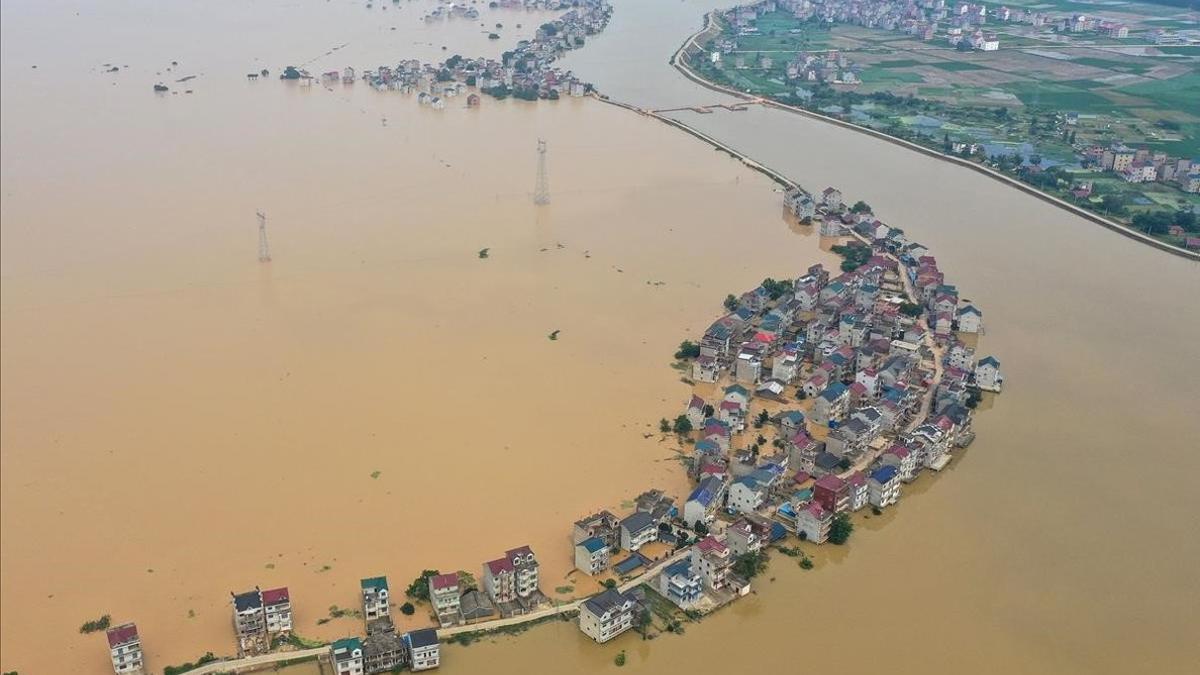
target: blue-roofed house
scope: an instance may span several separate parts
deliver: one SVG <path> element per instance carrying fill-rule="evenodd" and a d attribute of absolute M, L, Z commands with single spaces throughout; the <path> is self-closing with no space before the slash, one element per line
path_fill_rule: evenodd
<path fill-rule="evenodd" d="M 717 476 L 710 476 L 701 480 L 684 505 L 683 516 L 686 523 L 693 525 L 697 522 L 707 522 L 714 511 L 720 504 L 725 491 L 725 481 Z"/>
<path fill-rule="evenodd" d="M 832 421 L 836 422 L 841 420 L 848 413 L 849 401 L 849 389 L 840 382 L 833 382 L 827 386 L 817 397 L 813 404 L 811 412 L 811 419 L 817 424 L 828 424 Z"/>
<path fill-rule="evenodd" d="M 390 600 L 388 583 L 385 576 L 361 579 L 360 584 L 362 595 L 364 617 L 367 621 L 390 615 L 389 599 Z"/>
<path fill-rule="evenodd" d="M 899 467 L 888 464 L 874 470 L 870 475 L 868 482 L 869 503 L 875 507 L 882 509 L 898 501 L 900 494 L 901 479 Z"/>
<path fill-rule="evenodd" d="M 690 559 L 684 559 L 666 567 L 659 576 L 659 591 L 663 596 L 682 609 L 688 609 L 694 606 L 702 597 L 703 582 L 699 574 L 693 572 Z"/>
<path fill-rule="evenodd" d="M 643 554 L 636 552 L 632 552 L 629 556 L 613 565 L 614 571 L 619 575 L 623 576 L 628 575 L 639 569 L 648 565 L 650 561 Z"/>
<path fill-rule="evenodd" d="M 575 545 L 575 567 L 589 575 L 595 575 L 607 569 L 610 562 L 610 548 L 601 537 L 592 537 Z"/>
<path fill-rule="evenodd" d="M 359 638 L 352 637 L 336 640 L 330 646 L 331 660 L 334 665 L 338 675 L 362 675 L 364 671 L 363 647 Z"/>
<path fill-rule="evenodd" d="M 752 513 L 764 504 L 768 488 L 751 475 L 746 475 L 734 480 L 730 486 L 729 491 L 728 507 L 738 513 Z"/>
<path fill-rule="evenodd" d="M 776 415 L 774 419 L 782 435 L 786 438 L 790 438 L 799 432 L 805 430 L 805 416 L 803 412 L 798 410 L 786 410 Z"/>
<path fill-rule="evenodd" d="M 694 450 L 698 458 L 706 456 L 711 457 L 719 457 L 722 453 L 721 447 L 715 442 L 711 440 L 706 439 L 695 442 Z"/>
<path fill-rule="evenodd" d="M 409 652 L 410 669 L 414 672 L 431 669 L 438 668 L 440 664 L 440 644 L 436 629 L 426 628 L 404 633 L 403 641 Z"/>

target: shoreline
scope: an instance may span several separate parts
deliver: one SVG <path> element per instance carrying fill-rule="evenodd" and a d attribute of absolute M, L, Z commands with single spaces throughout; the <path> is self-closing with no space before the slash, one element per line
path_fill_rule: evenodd
<path fill-rule="evenodd" d="M 689 36 L 671 56 L 669 64 L 690 80 L 710 90 L 791 113 L 801 115 L 873 137 L 977 172 L 1115 232 L 1163 251 L 1188 259 L 1200 262 L 1200 252 L 1194 252 L 1171 245 L 1148 236 L 1132 228 L 1079 207 L 985 166 L 956 157 L 892 136 L 880 131 L 765 98 L 755 97 L 707 80 L 690 69 L 681 57 L 689 46 L 693 46 L 697 38 L 714 29 L 713 11 L 704 15 L 704 27 Z"/>

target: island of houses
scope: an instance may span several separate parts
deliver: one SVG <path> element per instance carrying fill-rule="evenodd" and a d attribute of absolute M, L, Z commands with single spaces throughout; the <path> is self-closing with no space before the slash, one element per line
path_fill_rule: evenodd
<path fill-rule="evenodd" d="M 358 71 L 352 67 L 320 73 L 319 80 L 328 86 L 337 83 L 350 84 L 361 81 L 378 90 L 417 94 L 418 104 L 436 109 L 445 109 L 448 99 L 466 94 L 466 107 L 477 107 L 480 103 L 479 92 L 499 98 L 511 96 L 528 100 L 556 99 L 562 96 L 582 97 L 592 88 L 571 72 L 555 67 L 554 63 L 564 52 L 582 47 L 587 38 L 604 30 L 613 10 L 606 0 L 525 0 L 504 2 L 501 6 L 551 10 L 565 10 L 559 18 L 541 25 L 531 40 L 522 40 L 512 50 L 504 52 L 500 59 L 482 58 L 465 58 L 457 54 L 439 63 L 424 63 L 416 59 L 403 60 L 394 65 L 383 65 Z M 288 66 L 281 75 L 281 79 L 299 80 L 302 85 L 311 84 L 318 77 L 306 70 Z"/>
<path fill-rule="evenodd" d="M 753 289 L 725 299 L 725 313 L 680 350 L 693 388 L 674 424 L 662 420 L 663 433 L 676 433 L 693 487 L 683 501 L 654 488 L 636 496 L 628 513 L 600 510 L 577 519 L 571 529 L 569 554 L 577 574 L 597 579 L 603 592 L 567 603 L 551 601 L 542 591 L 538 555 L 528 546 L 519 546 L 481 564 L 479 582 L 467 572 L 422 574 L 435 626 L 399 633 L 390 616 L 396 603 L 385 575 L 359 581 L 364 636 L 349 636 L 304 653 L 323 659 L 340 675 L 429 670 L 440 666 L 442 637 L 556 616 L 575 617 L 579 631 L 602 644 L 644 624 L 648 606 L 661 601 L 691 616 L 702 616 L 746 595 L 769 547 L 782 548 L 789 536 L 812 545 L 845 543 L 850 516 L 865 509 L 877 514 L 899 503 L 905 486 L 924 473 L 940 471 L 973 440 L 972 414 L 986 392 L 1000 392 L 1005 379 L 995 356 L 976 357 L 977 342 L 984 329 L 982 311 L 946 280 L 930 250 L 877 219 L 866 204 L 845 205 L 840 191 L 831 187 L 815 195 L 795 187 L 786 193 L 784 205 L 790 216 L 844 242 L 835 249 L 845 257 L 839 275 L 814 264 L 783 280 L 768 279 Z M 295 642 L 292 598 L 287 587 L 255 589 L 230 594 L 231 623 L 239 660 L 277 652 L 282 661 Z M 127 623 L 106 630 L 112 665 L 118 675 L 147 673 L 137 626 Z M 222 669 L 237 670 L 237 659 L 221 662 Z"/>

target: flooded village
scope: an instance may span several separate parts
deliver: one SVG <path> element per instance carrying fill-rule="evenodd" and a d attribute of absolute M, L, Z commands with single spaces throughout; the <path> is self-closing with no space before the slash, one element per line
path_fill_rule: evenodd
<path fill-rule="evenodd" d="M 330 615 L 362 618 L 366 635 L 346 637 L 322 646 L 294 633 L 291 596 L 287 587 L 231 592 L 230 603 L 237 658 L 206 658 L 170 672 L 239 672 L 312 659 L 341 675 L 355 675 L 438 668 L 441 642 L 468 642 L 483 634 L 547 620 L 573 621 L 584 635 L 603 644 L 632 629 L 643 633 L 657 615 L 673 627 L 712 612 L 750 593 L 753 579 L 767 568 L 769 551 L 797 558 L 801 567 L 812 568 L 808 554 L 788 541 L 844 546 L 854 530 L 853 516 L 865 511 L 877 516 L 900 501 L 904 486 L 926 471 L 941 472 L 974 438 L 972 416 L 985 391 L 999 393 L 1004 382 L 998 358 L 975 354 L 984 314 L 945 278 L 932 251 L 876 218 L 865 202 L 846 204 L 836 187 L 814 195 L 795 186 L 784 194 L 784 209 L 799 226 L 819 229 L 844 259 L 838 275 L 816 263 L 789 279 L 765 279 L 759 287 L 723 299 L 726 312 L 695 340 L 684 340 L 675 356 L 695 391 L 677 417 L 661 419 L 658 432 L 679 442 L 679 458 L 695 487 L 684 500 L 653 488 L 635 497 L 627 514 L 605 510 L 581 517 L 570 528 L 575 585 L 587 578 L 604 590 L 588 597 L 565 600 L 544 593 L 537 554 L 527 545 L 518 546 L 470 571 L 423 570 L 399 596 L 384 575 L 361 579 L 360 610 L 330 608 Z M 107 630 L 114 673 L 146 674 L 136 625 L 127 623 Z M 399 633 L 392 620 L 393 610 L 408 616 L 424 611 L 432 625 Z M 576 590 L 572 586 L 555 589 L 558 596 Z"/>
<path fill-rule="evenodd" d="M 1132 440 L 1080 403 L 1090 437 L 1054 404 L 1069 397 L 1122 392 L 1079 357 L 1050 369 L 1037 355 L 1080 352 L 1031 297 L 1076 302 L 1070 293 L 1108 280 L 1079 273 L 1067 255 L 1031 295 L 1009 265 L 1036 236 L 992 239 L 998 199 L 989 187 L 943 180 L 954 217 L 914 215 L 890 189 L 869 192 L 835 160 L 809 174 L 768 155 L 766 160 L 815 185 L 838 184 L 920 234 L 927 247 L 836 188 L 769 192 L 760 175 L 678 132 L 587 99 L 536 108 L 541 124 L 523 126 L 512 101 L 487 104 L 487 116 L 463 111 L 511 75 L 526 97 L 570 96 L 576 76 L 548 65 L 527 80 L 510 59 L 431 61 L 408 90 L 438 112 L 389 126 L 355 123 L 359 110 L 396 115 L 411 99 L 374 95 L 387 59 L 351 56 L 307 75 L 339 93 L 297 103 L 302 88 L 244 84 L 245 57 L 224 68 L 225 105 L 196 95 L 197 109 L 172 108 L 164 131 L 153 114 L 61 125 L 64 177 L 84 176 L 73 200 L 48 200 L 22 138 L 6 137 L 4 364 L 5 670 L 140 673 L 448 671 L 525 672 L 546 663 L 588 673 L 626 664 L 674 673 L 741 667 L 736 641 L 793 639 L 797 607 L 855 606 L 892 586 L 929 600 L 927 628 L 942 633 L 947 671 L 979 660 L 977 628 L 993 629 L 1000 664 L 1030 665 L 1005 616 L 980 619 L 965 605 L 994 606 L 993 592 L 1009 594 L 1021 569 L 1042 568 L 1053 548 L 1013 523 L 1047 518 L 1059 543 L 1091 556 L 1092 519 L 1070 520 L 1072 504 L 1042 514 L 993 504 L 1016 485 L 1092 490 L 1108 439 Z M 553 210 L 530 207 L 531 139 L 551 132 L 556 194 Z M 1162 408 L 1129 432 L 1178 431 L 1179 383 L 1140 360 L 1144 381 L 1163 390 Z M 835 619 L 812 626 L 796 649 L 828 644 L 813 664 L 838 658 L 862 639 Z M 263 203 L 273 215 L 273 263 L 255 265 L 252 225 L 226 223 Z M 1059 608 L 1078 588 L 1068 584 L 1030 616 L 1019 593 L 1005 598 L 1023 626 L 1081 619 Z M 1068 330 L 1131 340 L 1102 304 L 1063 321 Z M 912 633 L 852 620 L 877 637 L 862 653 L 902 652 Z M 104 167 L 90 164 L 87 139 L 105 137 L 138 149 Z M 7 97 L 5 133 L 22 120 L 37 142 L 36 106 Z M 1024 348 L 1006 337 L 1020 315 L 1053 336 Z M 1008 394 L 999 359 L 981 349 L 984 309 L 1016 387 Z M 1068 455 L 1086 444 L 1066 481 L 1055 456 L 1022 452 L 1043 442 Z M 1159 296 L 1130 281 L 1105 296 L 1130 307 L 1144 291 L 1151 309 Z M 203 118 L 245 122 L 243 138 L 204 133 Z M 966 530 L 1015 552 L 996 569 Z M 783 669 L 784 650 L 755 647 L 754 669 Z M 1098 252 L 1125 252 L 1080 226 L 1069 234 Z M 1019 225 L 1049 222 L 1044 211 L 1017 203 L 1009 216 Z M 1023 588 L 1039 598 L 1065 574 L 1050 569 Z M 981 246 L 1004 252 L 1003 273 L 990 278 L 992 250 L 963 255 Z M 856 137 L 839 138 L 827 155 L 856 154 Z M 1030 256 L 1065 250 L 1051 231 Z M 455 195 L 453 207 L 429 207 L 419 194 Z M 239 195 L 243 166 L 267 176 Z M 900 541 L 936 529 L 943 547 Z M 1115 521 L 1166 538 L 1170 525 Z M 963 218 L 986 230 L 963 249 Z M 530 383 L 532 372 L 561 372 L 563 383 Z M 214 176 L 199 158 L 208 149 L 223 157 Z M 295 152 L 263 140 L 307 138 Z M 472 88 L 468 71 L 500 64 Z M 103 101 L 108 81 L 79 90 Z M 877 150 L 880 168 L 895 163 L 887 146 Z M 56 240 L 53 257 L 29 232 Z M 970 461 L 957 461 L 983 424 Z M 139 153 L 154 175 L 130 170 Z M 192 197 L 172 187 L 213 185 Z M 172 228 L 144 227 L 171 212 Z M 944 634 L 944 615 L 965 628 Z M 517 640 L 493 641 L 547 623 Z M 585 143 L 566 132 L 586 127 Z"/>
<path fill-rule="evenodd" d="M 603 30 L 612 14 L 612 6 L 605 0 L 507 0 L 492 6 L 517 10 L 565 10 L 559 18 L 540 25 L 532 39 L 519 41 L 513 49 L 504 52 L 500 59 L 454 55 L 441 62 L 429 63 L 416 59 L 403 60 L 394 65 L 385 65 L 356 71 L 353 66 L 321 73 L 318 80 L 326 87 L 336 83 L 348 85 L 360 80 L 379 91 L 396 91 L 406 94 L 417 93 L 417 103 L 436 109 L 444 109 L 448 99 L 466 95 L 466 106 L 475 107 L 481 102 L 477 93 L 468 93 L 469 88 L 501 100 L 509 96 L 526 100 L 555 99 L 564 96 L 581 97 L 592 88 L 569 71 L 565 71 L 552 65 L 564 52 L 584 47 L 587 38 Z M 424 20 L 429 21 L 451 17 L 478 18 L 478 11 L 466 4 L 438 5 Z M 318 76 L 302 68 L 287 66 L 279 78 L 286 80 L 298 80 L 302 85 L 311 86 Z M 488 38 L 499 39 L 499 34 L 490 33 Z M 255 80 L 259 74 L 252 73 L 247 76 Z"/>

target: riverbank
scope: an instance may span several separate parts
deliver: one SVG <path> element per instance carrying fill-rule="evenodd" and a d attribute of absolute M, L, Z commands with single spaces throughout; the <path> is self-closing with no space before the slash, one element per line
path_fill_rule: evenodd
<path fill-rule="evenodd" d="M 681 44 L 669 60 L 669 64 L 690 80 L 710 90 L 794 114 L 800 115 L 874 137 L 922 154 L 972 170 L 1106 228 L 1112 231 L 1167 252 L 1192 260 L 1200 261 L 1200 252 L 1177 247 L 1149 236 L 1131 227 L 1104 217 L 981 164 L 935 150 L 885 133 L 877 130 L 816 112 L 764 98 L 751 96 L 711 81 L 699 75 L 689 67 L 686 61 L 686 53 L 689 48 L 700 49 L 696 39 L 715 29 L 714 13 L 710 12 L 704 16 L 705 25 Z"/>

